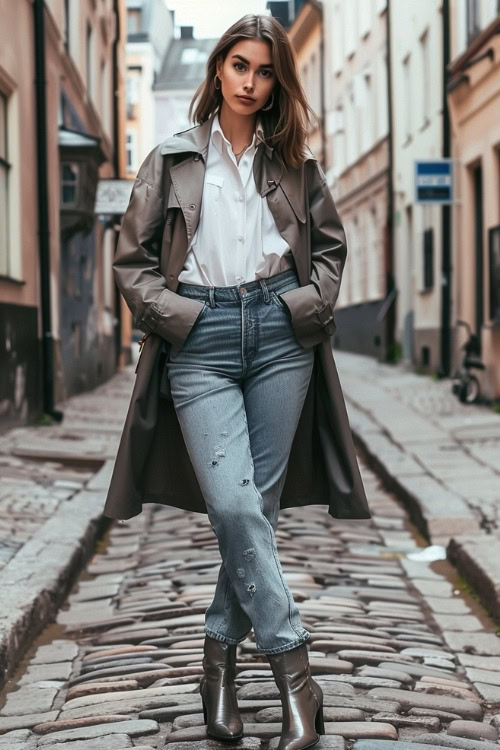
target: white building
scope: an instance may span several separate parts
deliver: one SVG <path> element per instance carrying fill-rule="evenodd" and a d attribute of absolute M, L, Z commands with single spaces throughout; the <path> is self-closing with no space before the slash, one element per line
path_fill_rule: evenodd
<path fill-rule="evenodd" d="M 334 342 L 336 347 L 373 355 L 384 359 L 389 342 L 390 317 L 384 313 L 390 267 L 387 251 L 388 239 L 386 233 L 388 205 L 389 175 L 386 16 L 386 0 L 325 0 L 324 13 L 326 126 L 327 142 L 327 179 L 347 234 L 348 255 L 336 311 L 338 330 Z"/>
<path fill-rule="evenodd" d="M 173 36 L 174 23 L 172 12 L 167 9 L 166 0 L 127 0 L 127 39 L 126 52 L 127 74 L 126 86 L 127 116 L 126 132 L 127 172 L 133 178 L 144 159 L 157 143 L 155 127 L 156 116 L 153 88 L 161 67 L 166 52 Z"/>
<path fill-rule="evenodd" d="M 432 371 L 439 370 L 441 355 L 441 304 L 442 206 L 415 203 L 415 159 L 441 159 L 443 138 L 443 71 L 442 0 L 400 2 L 393 0 L 390 5 L 391 48 L 390 52 L 392 88 L 394 222 L 393 239 L 395 276 L 398 293 L 396 307 L 396 338 L 400 342 L 402 360 Z"/>

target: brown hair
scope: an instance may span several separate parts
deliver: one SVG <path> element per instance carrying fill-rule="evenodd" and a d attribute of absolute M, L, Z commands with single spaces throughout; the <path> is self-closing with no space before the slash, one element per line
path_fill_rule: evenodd
<path fill-rule="evenodd" d="M 189 108 L 189 119 L 193 122 L 202 123 L 219 110 L 223 100 L 220 88 L 215 89 L 216 62 L 220 55 L 223 61 L 234 44 L 244 39 L 259 39 L 270 43 L 272 60 L 277 80 L 274 87 L 274 104 L 269 111 L 258 110 L 258 116 L 261 120 L 266 142 L 273 147 L 285 166 L 297 167 L 304 159 L 307 128 L 311 116 L 318 119 L 308 102 L 297 73 L 295 52 L 284 29 L 273 16 L 247 14 L 237 21 L 223 34 L 208 58 L 206 79 L 196 90 Z"/>

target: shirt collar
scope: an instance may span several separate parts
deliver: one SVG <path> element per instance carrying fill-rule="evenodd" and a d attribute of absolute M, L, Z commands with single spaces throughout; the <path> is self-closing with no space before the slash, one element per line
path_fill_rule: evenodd
<path fill-rule="evenodd" d="M 219 117 L 217 112 L 214 117 L 212 125 L 211 140 L 220 155 L 222 153 L 223 143 L 226 142 L 226 147 L 230 147 L 232 145 L 225 136 L 221 127 Z M 265 143 L 264 137 L 264 133 L 260 119 L 257 117 L 256 125 L 251 144 L 247 149 L 247 151 L 251 151 L 258 146 L 260 142 Z"/>

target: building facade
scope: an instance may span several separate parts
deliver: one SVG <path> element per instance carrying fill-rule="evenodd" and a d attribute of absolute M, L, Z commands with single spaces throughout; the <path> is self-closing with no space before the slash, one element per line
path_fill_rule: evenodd
<path fill-rule="evenodd" d="M 441 266 L 443 239 L 443 215 L 440 205 L 418 204 L 415 200 L 415 159 L 440 159 L 443 155 L 443 74 L 442 0 L 430 0 L 424 3 L 390 3 L 392 104 L 393 146 L 394 231 L 393 238 L 395 276 L 398 293 L 396 304 L 396 338 L 400 342 L 402 359 L 409 365 L 435 372 L 441 368 Z"/>
<path fill-rule="evenodd" d="M 302 84 L 307 96 L 308 101 L 316 116 L 316 120 L 312 119 L 309 125 L 308 144 L 318 160 L 324 166 L 326 165 L 325 118 L 324 49 L 323 6 L 316 0 L 307 0 L 301 6 L 287 31 L 297 57 L 297 64 Z"/>
<path fill-rule="evenodd" d="M 117 365 L 117 300 L 111 269 L 117 233 L 111 223 L 95 221 L 94 200 L 98 177 L 114 176 L 120 168 L 116 147 L 118 138 L 120 25 L 125 20 L 124 8 L 119 0 L 85 0 L 70 2 L 63 0 L 20 0 L 16 3 L 0 0 L 0 281 L 0 429 L 32 420 L 44 410 L 55 414 L 54 405 L 73 393 L 88 389 L 109 378 Z"/>
<path fill-rule="evenodd" d="M 455 186 L 457 199 L 453 207 L 452 225 L 453 249 L 453 361 L 457 361 L 468 333 L 456 324 L 457 319 L 466 321 L 479 339 L 482 360 L 486 367 L 484 372 L 474 371 L 480 379 L 483 393 L 490 399 L 500 399 L 500 102 L 500 2 L 489 0 L 478 0 L 470 3 L 451 3 L 451 61 L 448 67 L 447 96 L 452 127 L 452 152 L 455 168 Z"/>
<path fill-rule="evenodd" d="M 156 132 L 157 117 L 153 89 L 160 73 L 165 55 L 171 43 L 174 32 L 173 13 L 168 10 L 165 0 L 127 0 L 127 29 L 126 62 L 127 67 L 126 94 L 127 109 L 126 120 L 126 169 L 128 177 L 133 179 L 142 162 L 157 143 Z"/>
<path fill-rule="evenodd" d="M 336 308 L 338 331 L 334 339 L 334 347 L 369 354 L 385 360 L 390 338 L 387 331 L 391 306 L 386 303 L 391 275 L 391 260 L 388 251 L 387 218 L 388 214 L 389 168 L 387 73 L 386 0 L 357 0 L 347 3 L 337 0 L 326 0 L 324 7 L 326 110 L 326 168 L 327 179 L 346 231 L 348 251 L 343 280 Z"/>

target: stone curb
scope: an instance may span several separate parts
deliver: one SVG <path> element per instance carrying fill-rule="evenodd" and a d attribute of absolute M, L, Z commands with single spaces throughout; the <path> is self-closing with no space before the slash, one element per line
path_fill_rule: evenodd
<path fill-rule="evenodd" d="M 459 536 L 451 539 L 447 549 L 448 557 L 458 570 L 474 588 L 478 593 L 483 604 L 497 622 L 500 622 L 500 538 L 486 534 L 480 537 Z"/>
<path fill-rule="evenodd" d="M 467 581 L 477 592 L 483 605 L 496 620 L 500 622 L 500 563 L 492 561 L 500 561 L 500 539 L 484 531 L 462 498 L 439 484 L 423 467 L 396 444 L 370 415 L 358 408 L 357 404 L 346 394 L 349 419 L 354 441 L 362 452 L 367 463 L 405 506 L 413 522 L 431 543 L 445 545 L 450 560 Z"/>
<path fill-rule="evenodd" d="M 363 452 L 368 464 L 404 504 L 410 514 L 411 519 L 431 543 L 447 545 L 452 536 L 464 533 L 482 535 L 483 531 L 473 513 L 461 497 L 444 487 L 413 458 L 388 436 L 374 419 L 364 412 L 346 395 L 350 425 L 355 442 Z"/>
<path fill-rule="evenodd" d="M 109 522 L 102 514 L 105 496 L 103 492 L 90 492 L 83 490 L 71 499 L 62 503 L 52 517 L 46 521 L 0 573 L 0 590 L 2 599 L 0 613 L 0 689 L 4 685 L 8 675 L 17 667 L 20 659 L 33 640 L 54 617 L 70 590 L 75 578 L 93 553 L 95 541 Z"/>

